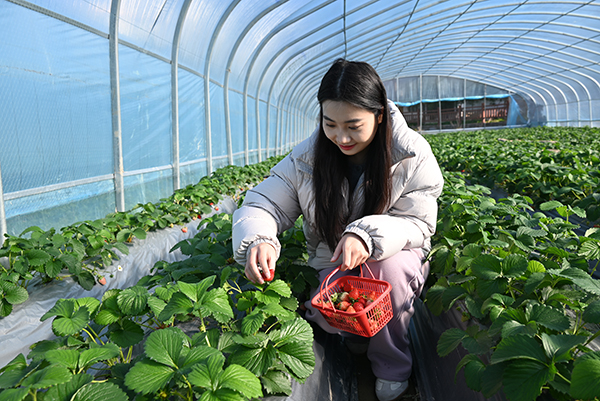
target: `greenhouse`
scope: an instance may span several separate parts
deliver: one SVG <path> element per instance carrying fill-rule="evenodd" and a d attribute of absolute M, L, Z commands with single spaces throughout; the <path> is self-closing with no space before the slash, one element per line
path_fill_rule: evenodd
<path fill-rule="evenodd" d="M 289 160 L 298 161 L 313 132 L 330 138 L 331 110 L 319 96 L 337 59 L 368 63 L 380 78 L 388 100 L 390 132 L 399 122 L 436 161 L 444 184 L 434 196 L 438 214 L 428 235 L 423 221 L 412 225 L 424 230 L 423 255 L 423 282 L 411 302 L 408 359 L 413 358 L 408 391 L 397 400 L 600 400 L 600 387 L 600 153 L 600 0 L 463 0 L 0 0 L 0 341 L 0 400 L 339 400 L 368 401 L 382 399 L 372 352 L 353 354 L 347 338 L 326 332 L 304 315 L 316 292 L 324 303 L 322 279 L 313 267 L 312 216 L 320 225 L 328 210 L 297 214 L 277 232 L 277 267 L 271 281 L 257 283 L 249 273 L 250 260 L 245 268 L 237 252 L 241 209 L 256 207 L 270 177 L 281 177 Z M 421 153 L 410 148 L 399 171 L 404 174 Z M 377 243 L 358 235 L 375 266 Z M 275 204 L 268 218 L 286 215 L 287 209 Z M 286 178 L 289 187 L 304 185 L 297 174 Z M 307 171 L 331 165 L 316 158 Z M 362 173 L 371 171 L 363 164 L 354 184 L 361 188 Z M 344 182 L 353 191 L 351 172 L 343 172 Z M 373 214 L 395 214 L 389 206 Z M 305 211 L 302 196 L 296 196 L 299 210 Z M 383 115 L 375 113 L 377 131 Z M 397 202 L 411 197 L 408 189 Z"/>

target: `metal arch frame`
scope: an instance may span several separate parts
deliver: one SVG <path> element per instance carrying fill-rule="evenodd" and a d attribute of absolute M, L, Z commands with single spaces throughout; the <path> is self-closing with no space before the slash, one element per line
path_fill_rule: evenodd
<path fill-rule="evenodd" d="M 275 85 L 280 74 L 282 73 L 289 62 L 307 49 L 314 46 L 314 43 L 313 46 L 307 47 L 291 56 L 285 61 L 282 64 L 272 81 L 271 87 L 269 90 L 269 103 L 271 98 Z M 399 5 L 408 3 L 408 1 L 402 1 L 398 3 L 365 17 L 345 29 L 348 29 L 357 26 L 364 22 L 365 22 L 374 17 L 385 13 L 393 9 Z M 275 61 L 278 56 L 285 50 L 292 46 L 288 46 L 274 56 L 273 56 L 265 69 L 261 78 L 259 88 L 262 86 L 262 81 L 267 70 Z M 322 38 L 316 43 L 321 43 L 336 36 L 344 31 L 344 30 L 335 32 L 324 38 Z M 356 8 L 346 15 L 350 15 L 360 11 L 362 9 L 373 3 L 373 1 Z M 389 21 L 386 21 L 385 24 L 377 25 L 369 31 L 373 31 L 389 24 Z M 342 18 L 338 18 L 330 21 L 327 25 L 329 25 Z M 310 35 L 305 35 L 295 41 L 297 42 Z M 320 27 L 310 32 L 316 32 L 322 28 Z M 403 19 L 406 17 L 400 17 L 395 20 Z M 388 31 L 395 31 L 395 29 L 393 28 Z M 269 112 L 266 118 L 269 119 Z M 268 132 L 267 130 L 267 138 L 269 138 Z M 322 55 L 322 53 L 314 57 Z M 285 87 L 289 87 L 286 84 Z"/>
<path fill-rule="evenodd" d="M 226 135 L 227 139 L 228 155 L 229 164 L 233 165 L 233 155 L 231 133 L 230 111 L 229 100 L 229 79 L 231 71 L 231 67 L 236 53 L 242 41 L 253 26 L 262 18 L 273 10 L 289 1 L 290 0 L 282 0 L 273 4 L 269 7 L 265 9 L 254 18 L 244 29 L 237 39 L 231 51 L 227 62 L 224 83 L 224 103 Z M 248 164 L 249 158 L 248 151 L 247 136 L 244 137 L 245 157 L 245 163 Z"/>
<path fill-rule="evenodd" d="M 212 159 L 212 139 L 211 126 L 210 103 L 210 67 L 213 49 L 217 39 L 224 24 L 234 9 L 242 0 L 233 0 L 231 2 L 219 20 L 212 34 L 207 51 L 205 62 L 205 72 L 204 70 L 205 88 L 205 112 L 206 116 L 205 121 L 207 148 L 207 171 L 209 175 L 213 172 Z"/>
<path fill-rule="evenodd" d="M 280 24 L 272 30 L 269 33 L 261 42 L 254 51 L 253 55 L 248 67 L 244 83 L 244 126 L 244 134 L 247 144 L 248 142 L 248 119 L 247 104 L 249 81 L 254 65 L 265 46 L 268 44 L 273 37 L 284 29 L 299 21 L 305 17 L 336 1 L 337 0 L 328 0 L 324 3 L 322 3 L 310 10 L 290 20 Z M 258 150 L 258 158 L 259 162 L 262 161 L 261 139 L 260 132 L 260 93 L 258 90 L 256 98 L 256 121 Z"/>
<path fill-rule="evenodd" d="M 3 187 L 2 178 L 1 165 L 0 168 L 0 247 L 4 242 L 5 234 L 8 233 L 6 216 Z"/>
<path fill-rule="evenodd" d="M 111 98 L 113 141 L 114 184 L 115 190 L 116 211 L 121 212 L 125 211 L 124 188 L 124 171 L 122 141 L 121 115 L 120 92 L 119 61 L 118 45 L 119 45 L 118 35 L 119 17 L 121 0 L 111 0 L 110 18 L 109 27 L 109 46 L 110 68 Z"/>
<path fill-rule="evenodd" d="M 316 45 L 313 43 L 310 47 L 306 47 L 295 53 L 282 63 L 272 82 L 272 84 L 269 90 L 269 102 L 270 100 L 275 86 L 274 84 L 287 65 L 295 58 L 306 50 Z M 397 6 L 397 4 L 365 17 L 359 21 L 346 28 L 347 29 L 357 26 L 375 16 L 381 15 Z M 289 46 L 284 49 L 273 56 L 265 69 L 261 78 L 259 88 L 261 85 L 267 70 L 280 54 L 291 46 Z M 321 43 L 336 36 L 343 31 L 337 31 L 324 38 L 321 38 L 317 43 Z M 348 15 L 358 12 L 363 8 L 371 4 L 371 2 L 353 10 Z M 378 29 L 382 26 L 389 25 L 389 20 L 384 24 L 378 25 L 371 29 L 371 31 Z M 328 26 L 341 18 L 338 18 L 327 23 Z M 325 51 L 313 57 L 314 58 L 318 57 L 329 51 Z M 295 41 L 297 42 L 310 35 L 305 35 Z M 321 29 L 322 26 L 310 32 L 310 34 Z M 289 89 L 291 85 L 282 85 Z M 388 31 L 395 31 L 394 27 Z M 280 105 L 282 102 L 282 98 L 280 98 Z M 401 4 L 407 3 L 405 0 Z M 403 19 L 403 17 L 398 18 L 399 19 Z"/>
<path fill-rule="evenodd" d="M 182 27 L 185 20 L 192 0 L 185 0 L 180 11 L 173 36 L 171 59 L 171 91 L 172 113 L 172 147 L 173 169 L 173 185 L 174 191 L 180 189 L 180 172 L 179 137 L 179 101 L 178 88 L 179 46 L 181 37 Z"/>

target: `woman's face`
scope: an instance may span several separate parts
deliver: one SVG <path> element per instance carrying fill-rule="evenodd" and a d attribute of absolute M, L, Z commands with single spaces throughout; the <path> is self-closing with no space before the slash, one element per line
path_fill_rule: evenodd
<path fill-rule="evenodd" d="M 322 123 L 325 134 L 345 155 L 350 156 L 356 155 L 369 146 L 375 136 L 378 126 L 382 120 L 382 113 L 376 118 L 374 113 L 342 101 L 333 101 L 327 100 L 322 103 L 323 117 Z"/>

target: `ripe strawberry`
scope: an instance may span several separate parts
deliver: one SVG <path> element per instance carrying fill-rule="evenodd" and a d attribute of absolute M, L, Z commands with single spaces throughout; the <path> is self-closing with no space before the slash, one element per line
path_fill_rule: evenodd
<path fill-rule="evenodd" d="M 345 301 L 341 301 L 337 306 L 338 309 L 343 311 L 347 311 L 351 305 L 349 302 Z"/>
<path fill-rule="evenodd" d="M 367 295 L 367 300 L 375 301 L 378 297 L 378 295 L 374 290 Z"/>
<path fill-rule="evenodd" d="M 351 313 L 356 313 L 356 310 L 355 309 L 352 305 L 350 306 L 346 309 L 346 312 Z"/>
<path fill-rule="evenodd" d="M 367 307 L 374 303 L 374 301 L 369 299 L 369 300 L 366 301 L 365 306 L 366 307 Z"/>
<path fill-rule="evenodd" d="M 267 275 L 264 279 L 266 281 L 272 281 L 274 277 L 274 269 L 269 269 Z"/>
<path fill-rule="evenodd" d="M 188 229 L 187 227 L 184 227 L 180 230 L 184 233 L 187 233 Z"/>
<path fill-rule="evenodd" d="M 99 284 L 104 286 L 105 284 L 106 286 L 106 282 L 107 282 L 105 277 L 103 276 L 99 278 L 98 277 L 98 282 Z"/>
<path fill-rule="evenodd" d="M 367 302 L 366 298 L 362 297 L 361 296 L 357 302 L 361 304 L 364 308 L 366 306 Z"/>
<path fill-rule="evenodd" d="M 362 303 L 358 302 L 356 302 L 353 306 L 356 312 L 359 312 L 364 310 L 364 305 Z"/>
<path fill-rule="evenodd" d="M 360 295 L 358 289 L 354 288 L 350 291 L 349 292 L 349 297 L 353 300 L 355 301 L 359 299 L 360 297 Z"/>
<path fill-rule="evenodd" d="M 350 283 L 346 281 L 342 286 L 343 291 L 348 292 L 350 292 L 353 288 L 353 287 Z"/>

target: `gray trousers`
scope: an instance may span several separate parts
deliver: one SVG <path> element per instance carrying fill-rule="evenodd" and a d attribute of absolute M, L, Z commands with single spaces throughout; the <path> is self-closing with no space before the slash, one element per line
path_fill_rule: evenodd
<path fill-rule="evenodd" d="M 367 263 L 376 279 L 384 280 L 392 284 L 391 297 L 393 312 L 393 319 L 374 336 L 370 339 L 367 354 L 370 361 L 374 375 L 379 378 L 395 381 L 404 381 L 410 377 L 412 366 L 412 357 L 410 352 L 408 335 L 410 319 L 414 313 L 413 300 L 420 295 L 426 278 L 429 272 L 429 262 L 423 263 L 424 255 L 420 249 L 407 249 L 400 252 L 387 259 Z M 309 320 L 313 321 L 326 331 L 344 336 L 356 336 L 343 331 L 329 325 L 322 316 L 319 311 L 312 307 L 309 299 L 305 304 L 307 311 L 305 317 Z M 330 279 L 330 283 L 336 279 L 345 275 L 360 275 L 360 269 L 356 268 L 351 271 L 339 272 Z M 335 269 L 325 269 L 318 272 L 321 283 Z M 363 268 L 364 277 L 370 277 L 368 271 Z M 311 299 L 320 290 L 314 289 L 311 295 Z"/>

